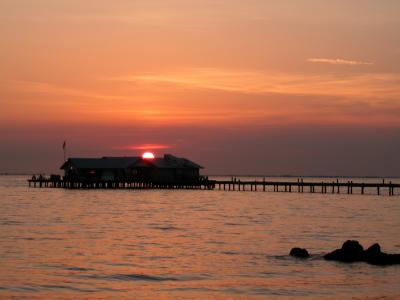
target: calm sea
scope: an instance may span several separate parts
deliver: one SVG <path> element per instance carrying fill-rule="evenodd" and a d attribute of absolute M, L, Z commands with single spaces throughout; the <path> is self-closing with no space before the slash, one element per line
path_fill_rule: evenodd
<path fill-rule="evenodd" d="M 293 246 L 305 247 L 314 254 L 321 254 L 339 247 L 347 239 L 358 239 L 365 247 L 379 241 L 384 251 L 400 253 L 400 196 L 292 193 L 173 190 L 73 190 L 28 188 L 25 176 L 0 176 L 0 298 L 31 299 L 293 299 L 400 299 L 400 266 L 376 267 L 364 263 L 344 264 L 325 261 L 317 257 L 307 261 L 299 260 L 286 256 Z"/>

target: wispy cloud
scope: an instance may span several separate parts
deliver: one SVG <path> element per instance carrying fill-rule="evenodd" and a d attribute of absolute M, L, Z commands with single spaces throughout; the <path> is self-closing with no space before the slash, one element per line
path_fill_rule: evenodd
<path fill-rule="evenodd" d="M 167 149 L 171 149 L 175 147 L 171 145 L 161 144 L 141 144 L 139 145 L 130 145 L 119 147 L 117 147 L 117 149 L 124 150 L 150 150 Z"/>
<path fill-rule="evenodd" d="M 371 122 L 372 118 L 386 124 L 390 122 L 399 123 L 398 113 L 400 108 L 400 74 L 392 73 L 354 73 L 350 72 L 334 73 L 282 73 L 266 70 L 242 70 L 203 68 L 193 68 L 150 73 L 140 73 L 103 80 L 100 88 L 90 84 L 80 87 L 40 82 L 0 82 L 8 97 L 15 94 L 17 99 L 12 106 L 13 112 L 2 117 L 11 119 L 18 115 L 22 120 L 27 118 L 40 120 L 44 118 L 55 121 L 82 120 L 86 122 L 95 122 L 119 124 L 136 124 L 140 126 L 161 126 L 173 124 L 237 124 L 251 120 L 252 124 L 273 123 L 308 122 L 312 121 L 326 123 L 330 117 L 333 122 Z M 124 146 L 126 150 L 166 149 L 172 145 L 152 144 L 135 144 Z M 42 101 L 40 113 L 30 113 L 37 109 L 38 98 Z M 22 114 L 19 103 L 23 103 L 25 111 L 30 111 L 29 116 Z"/>
<path fill-rule="evenodd" d="M 352 74 L 305 74 L 252 71 L 246 71 L 224 70 L 208 68 L 199 68 L 197 69 L 189 69 L 171 72 L 139 74 L 112 78 L 113 81 L 140 84 L 147 87 L 152 90 L 159 89 L 166 89 L 171 86 L 178 88 L 203 89 L 217 90 L 228 92 L 251 94 L 307 95 L 338 96 L 383 99 L 400 99 L 400 90 L 398 86 L 400 79 L 400 74 L 378 73 Z"/>
<path fill-rule="evenodd" d="M 330 58 L 310 58 L 306 61 L 313 63 L 318 63 L 336 65 L 347 65 L 351 66 L 360 65 L 373 65 L 373 63 L 371 62 L 357 61 L 353 60 L 349 60 L 337 58 L 334 59 Z"/>
<path fill-rule="evenodd" d="M 100 92 L 87 90 L 71 87 L 66 87 L 62 85 L 59 85 L 46 82 L 26 81 L 21 80 L 19 81 L 15 80 L 13 81 L 8 81 L 7 86 L 12 89 L 16 90 L 20 92 L 24 92 L 32 94 L 44 94 L 65 96 L 69 98 L 76 98 L 82 101 L 82 98 L 88 98 L 102 100 L 132 100 L 128 97 L 121 96 L 115 95 L 105 94 Z"/>

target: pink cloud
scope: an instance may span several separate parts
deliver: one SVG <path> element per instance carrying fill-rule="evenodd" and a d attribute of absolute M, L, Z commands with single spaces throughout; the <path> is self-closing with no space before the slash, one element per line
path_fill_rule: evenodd
<path fill-rule="evenodd" d="M 130 145 L 119 147 L 117 147 L 117 149 L 126 150 L 149 150 L 166 149 L 170 149 L 175 147 L 171 145 L 159 144 L 141 144 L 139 145 Z"/>
<path fill-rule="evenodd" d="M 352 65 L 350 66 L 359 65 L 373 65 L 373 63 L 369 62 L 359 61 L 342 59 L 338 58 L 333 59 L 329 58 L 310 58 L 306 61 L 313 63 L 322 63 L 336 65 Z"/>

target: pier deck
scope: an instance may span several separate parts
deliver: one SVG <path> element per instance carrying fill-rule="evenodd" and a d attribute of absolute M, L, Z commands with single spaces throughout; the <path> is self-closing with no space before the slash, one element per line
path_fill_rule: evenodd
<path fill-rule="evenodd" d="M 254 180 L 242 181 L 236 178 L 229 180 L 203 180 L 196 182 L 157 183 L 142 181 L 122 181 L 118 180 L 110 181 L 66 180 L 64 179 L 56 180 L 48 178 L 41 178 L 39 179 L 28 179 L 29 187 L 50 188 L 83 189 L 197 189 L 233 191 L 293 192 L 305 193 L 304 192 L 325 194 L 330 193 L 344 193 L 351 194 L 355 193 L 364 194 L 368 191 L 373 191 L 378 195 L 382 194 L 391 196 L 395 195 L 395 189 L 400 189 L 400 184 L 382 181 L 383 182 L 366 183 L 349 181 L 345 182 L 335 181 L 325 181 L 317 182 L 313 181 L 305 182 L 302 178 L 295 181 L 280 181 Z"/>
<path fill-rule="evenodd" d="M 366 190 L 374 190 L 379 195 L 383 193 L 391 196 L 395 195 L 395 189 L 400 188 L 400 184 L 393 183 L 390 181 L 385 183 L 385 181 L 372 183 L 355 182 L 351 181 L 343 182 L 339 182 L 339 180 L 333 181 L 323 181 L 319 182 L 311 181 L 305 183 L 303 179 L 299 179 L 296 181 L 271 181 L 261 180 L 243 181 L 232 179 L 233 180 L 221 181 L 216 181 L 215 183 L 218 190 L 239 191 L 258 191 L 289 192 L 297 192 L 301 193 L 305 192 L 314 193 L 343 193 L 352 194 L 357 190 L 361 194 L 365 194 Z"/>
<path fill-rule="evenodd" d="M 56 180 L 48 178 L 43 178 L 39 179 L 28 179 L 29 187 L 50 188 L 82 189 L 215 189 L 215 182 L 211 180 L 202 180 L 194 182 L 176 182 L 172 183 L 168 182 L 166 183 L 143 181 L 121 180 L 68 180 L 64 179 Z"/>

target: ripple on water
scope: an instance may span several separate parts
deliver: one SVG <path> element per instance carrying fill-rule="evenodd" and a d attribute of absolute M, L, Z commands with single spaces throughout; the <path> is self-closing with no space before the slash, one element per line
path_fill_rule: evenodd
<path fill-rule="evenodd" d="M 166 276 L 156 276 L 141 274 L 118 274 L 114 275 L 108 276 L 109 279 L 114 280 L 133 281 L 156 281 L 160 282 L 161 281 L 178 281 L 179 279 L 174 277 Z"/>
<path fill-rule="evenodd" d="M 93 271 L 96 270 L 92 268 L 76 267 L 66 267 L 63 269 L 71 271 Z"/>
<path fill-rule="evenodd" d="M 194 281 L 203 280 L 211 278 L 211 276 L 207 274 L 195 274 L 175 275 L 173 276 L 168 274 L 164 275 L 151 275 L 139 273 L 133 273 L 129 274 L 113 274 L 109 275 L 95 274 L 76 274 L 72 277 L 91 279 L 109 281 L 142 281 L 155 282 L 174 281 L 178 282 L 189 281 Z"/>

